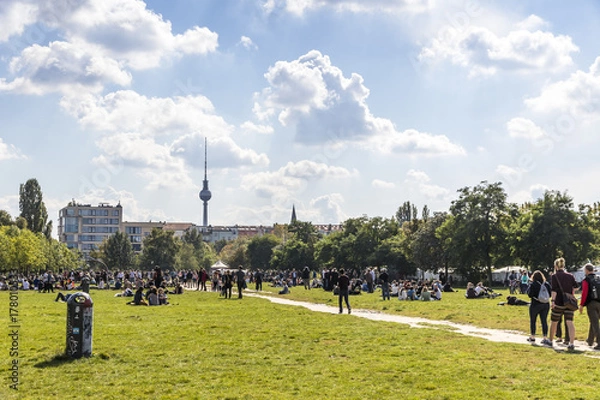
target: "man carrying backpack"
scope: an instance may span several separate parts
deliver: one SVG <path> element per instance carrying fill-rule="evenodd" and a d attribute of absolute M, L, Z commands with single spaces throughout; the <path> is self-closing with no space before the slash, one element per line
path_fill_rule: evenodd
<path fill-rule="evenodd" d="M 584 266 L 585 277 L 582 282 L 582 295 L 579 310 L 581 315 L 584 306 L 587 308 L 587 312 L 590 324 L 587 340 L 587 344 L 592 347 L 596 341 L 596 346 L 592 348 L 595 350 L 600 350 L 600 278 L 597 278 L 594 273 L 594 265 L 589 263 Z"/>

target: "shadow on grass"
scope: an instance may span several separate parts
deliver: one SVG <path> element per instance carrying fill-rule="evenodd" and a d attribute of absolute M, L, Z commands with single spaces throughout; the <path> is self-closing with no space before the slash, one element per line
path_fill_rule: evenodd
<path fill-rule="evenodd" d="M 58 354 L 47 360 L 34 364 L 34 367 L 39 368 L 57 367 L 74 362 L 78 360 L 77 358 L 72 358 L 65 354 Z M 98 355 L 99 358 L 105 360 L 111 357 L 103 353 L 102 353 Z"/>
<path fill-rule="evenodd" d="M 76 359 L 70 357 L 65 354 L 58 354 L 47 360 L 34 364 L 34 367 L 39 368 L 55 367 L 70 363 L 75 361 Z"/>

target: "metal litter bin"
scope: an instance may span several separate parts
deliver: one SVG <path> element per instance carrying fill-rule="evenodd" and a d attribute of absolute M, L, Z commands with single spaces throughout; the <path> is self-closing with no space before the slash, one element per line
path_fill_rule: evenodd
<path fill-rule="evenodd" d="M 93 317 L 93 302 L 89 294 L 82 292 L 77 292 L 70 295 L 67 301 L 67 318 L 66 341 L 66 355 L 72 358 L 90 357 L 92 353 L 92 339 Z"/>

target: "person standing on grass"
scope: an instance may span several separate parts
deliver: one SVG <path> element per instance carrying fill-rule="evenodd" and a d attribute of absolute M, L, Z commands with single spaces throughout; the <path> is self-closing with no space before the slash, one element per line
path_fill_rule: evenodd
<path fill-rule="evenodd" d="M 555 260 L 554 264 L 555 272 L 551 279 L 551 286 L 552 290 L 551 295 L 552 300 L 551 309 L 551 324 L 549 341 L 552 342 L 559 322 L 563 316 L 567 325 L 569 337 L 569 344 L 567 349 L 571 351 L 574 350 L 575 327 L 573 322 L 574 312 L 567 309 L 564 303 L 564 293 L 568 293 L 573 294 L 577 284 L 573 275 L 565 271 L 565 261 L 562 257 Z"/>
<path fill-rule="evenodd" d="M 352 313 L 351 312 L 351 308 L 349 302 L 349 291 L 350 279 L 345 273 L 343 268 L 339 270 L 338 285 L 339 292 L 338 296 L 339 306 L 339 313 L 341 314 L 343 311 L 343 301 L 345 301 L 348 310 L 348 314 Z"/>
<path fill-rule="evenodd" d="M 255 289 L 257 291 L 262 291 L 262 287 L 263 277 L 262 272 L 259 270 L 258 270 L 254 273 Z"/>
<path fill-rule="evenodd" d="M 232 287 L 233 283 L 232 282 L 233 278 L 230 270 L 228 270 L 223 274 L 222 281 L 223 279 L 222 286 L 223 286 L 222 290 L 225 298 L 229 298 L 230 300 L 232 293 Z"/>
<path fill-rule="evenodd" d="M 382 293 L 383 300 L 390 300 L 390 299 L 389 276 L 386 268 L 385 269 L 384 267 L 379 275 L 379 279 L 381 283 Z"/>
<path fill-rule="evenodd" d="M 552 346 L 552 343 L 547 339 L 548 329 L 547 317 L 550 309 L 550 305 L 549 302 L 544 302 L 544 298 L 539 298 L 540 292 L 543 286 L 549 294 L 552 290 L 550 284 L 546 280 L 542 272 L 537 269 L 532 276 L 532 283 L 529 285 L 527 293 L 531 299 L 531 303 L 529 307 L 530 327 L 530 336 L 526 341 L 533 343 L 535 342 L 536 328 L 536 321 L 539 314 L 542 330 L 543 338 L 541 342 L 541 345 Z"/>
<path fill-rule="evenodd" d="M 594 342 L 596 342 L 595 350 L 600 350 L 600 325 L 599 321 L 600 317 L 600 301 L 592 298 L 591 293 L 594 286 L 593 282 L 596 278 L 594 271 L 594 264 L 589 263 L 584 266 L 585 277 L 582 282 L 582 295 L 579 308 L 580 314 L 582 313 L 584 305 L 586 307 L 590 325 L 586 342 L 589 346 L 593 346 Z"/>
<path fill-rule="evenodd" d="M 529 276 L 527 271 L 525 270 L 524 269 L 521 273 L 521 277 L 520 279 L 521 283 L 520 286 L 520 290 L 521 294 L 526 294 L 529 283 Z"/>
<path fill-rule="evenodd" d="M 236 273 L 236 280 L 238 292 L 238 298 L 241 299 L 242 297 L 242 292 L 246 285 L 245 278 L 245 274 L 243 270 L 241 265 L 240 265 L 237 272 Z"/>
<path fill-rule="evenodd" d="M 311 289 L 310 278 L 310 270 L 308 266 L 305 266 L 302 272 L 301 276 L 305 290 L 309 290 Z"/>

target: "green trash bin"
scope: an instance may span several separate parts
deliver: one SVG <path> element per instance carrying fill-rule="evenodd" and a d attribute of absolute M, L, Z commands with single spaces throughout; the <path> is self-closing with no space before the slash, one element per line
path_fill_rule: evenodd
<path fill-rule="evenodd" d="M 93 306 L 93 302 L 89 294 L 84 292 L 77 292 L 70 295 L 67 301 L 67 319 L 66 342 L 66 355 L 72 358 L 90 357 L 92 353 Z"/>

